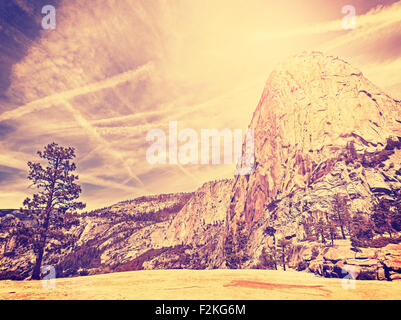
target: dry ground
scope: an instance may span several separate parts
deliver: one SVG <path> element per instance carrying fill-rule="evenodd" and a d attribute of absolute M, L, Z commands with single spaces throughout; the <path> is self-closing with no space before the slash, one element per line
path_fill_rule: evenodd
<path fill-rule="evenodd" d="M 291 271 L 241 270 L 156 270 L 152 271 L 137 271 L 71 278 L 57 279 L 54 289 L 44 289 L 41 281 L 0 281 L 0 300 L 9 299 L 143 299 L 172 299 L 176 300 L 195 299 L 313 299 L 401 299 L 401 282 L 365 281 L 355 281 L 354 285 L 343 279 L 330 279 L 320 278 L 308 273 Z"/>

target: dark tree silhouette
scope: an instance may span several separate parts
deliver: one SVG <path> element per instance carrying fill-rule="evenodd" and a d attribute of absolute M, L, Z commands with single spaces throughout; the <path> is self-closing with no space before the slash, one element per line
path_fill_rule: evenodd
<path fill-rule="evenodd" d="M 328 221 L 327 223 L 327 227 L 328 233 L 330 237 L 331 242 L 331 246 L 334 246 L 334 240 L 336 239 L 337 233 L 337 225 L 332 221 Z"/>
<path fill-rule="evenodd" d="M 276 239 L 275 237 L 276 229 L 275 229 L 272 227 L 268 226 L 265 230 L 264 232 L 266 232 L 264 233 L 272 237 L 273 237 L 273 244 L 276 245 Z"/>
<path fill-rule="evenodd" d="M 346 197 L 342 196 L 339 194 L 335 194 L 333 197 L 332 205 L 333 209 L 333 213 L 331 219 L 335 222 L 337 223 L 340 228 L 342 237 L 344 239 L 346 238 L 344 228 L 347 225 L 349 229 L 350 218 L 350 214 L 348 208 Z"/>
<path fill-rule="evenodd" d="M 394 203 L 389 200 L 383 197 L 378 203 L 374 205 L 372 218 L 375 225 L 375 228 L 378 233 L 382 234 L 387 232 L 391 238 L 394 232 L 401 230 L 401 211 L 400 205 L 398 201 L 394 202 Z"/>
<path fill-rule="evenodd" d="M 288 260 L 289 250 L 291 243 L 292 243 L 291 240 L 288 240 L 284 238 L 283 238 L 278 241 L 278 250 L 280 254 L 281 258 L 281 261 L 283 266 L 283 270 L 286 271 L 286 261 Z"/>
<path fill-rule="evenodd" d="M 32 181 L 32 185 L 38 188 L 40 191 L 32 196 L 32 198 L 26 198 L 23 203 L 25 212 L 35 221 L 29 232 L 34 251 L 36 255 L 36 260 L 32 274 L 32 279 L 40 279 L 41 266 L 46 246 L 59 242 L 70 240 L 63 231 L 68 229 L 77 222 L 73 214 L 76 210 L 85 208 L 85 204 L 76 201 L 81 193 L 81 187 L 74 181 L 78 180 L 78 176 L 71 173 L 76 170 L 76 166 L 71 160 L 75 158 L 75 149 L 71 147 L 62 147 L 55 143 L 51 143 L 45 147 L 43 151 L 38 151 L 38 154 L 41 159 L 47 160 L 48 164 L 45 169 L 39 162 L 28 162 L 29 170 L 28 179 Z M 56 241 L 50 243 L 52 239 Z"/>
<path fill-rule="evenodd" d="M 268 248 L 263 248 L 262 253 L 259 259 L 260 266 L 263 268 L 272 269 L 277 270 L 277 249 L 274 247 L 266 247 Z"/>
<path fill-rule="evenodd" d="M 321 241 L 322 243 L 326 243 L 326 238 L 328 238 L 327 231 L 328 231 L 327 224 L 323 219 L 324 218 L 318 218 L 318 220 L 314 222 L 313 228 L 314 228 L 315 235 L 317 240 L 321 237 Z"/>
<path fill-rule="evenodd" d="M 369 216 L 360 212 L 359 212 L 353 216 L 351 222 L 351 238 L 355 238 L 361 240 L 368 240 L 373 238 L 374 234 L 374 230 L 375 226 L 373 221 L 369 218 Z"/>

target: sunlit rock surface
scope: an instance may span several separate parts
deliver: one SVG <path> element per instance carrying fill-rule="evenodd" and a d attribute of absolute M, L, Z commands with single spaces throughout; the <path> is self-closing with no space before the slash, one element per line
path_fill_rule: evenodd
<path fill-rule="evenodd" d="M 245 234 L 247 241 L 234 243 L 235 250 L 249 257 L 241 266 L 250 267 L 257 264 L 263 249 L 272 241 L 265 231 L 268 226 L 277 229 L 276 237 L 293 239 L 296 243 L 302 241 L 304 249 L 310 247 L 305 238 L 304 222 L 309 220 L 315 211 L 332 212 L 333 194 L 339 194 L 348 197 L 351 214 L 364 213 L 370 215 L 373 203 L 382 197 L 392 198 L 401 187 L 400 172 L 401 104 L 384 93 L 364 77 L 362 73 L 341 59 L 316 52 L 293 57 L 285 61 L 271 74 L 255 112 L 250 127 L 255 130 L 255 150 L 256 164 L 254 172 L 248 176 L 239 176 L 235 179 L 231 204 L 228 213 L 229 237 L 237 239 Z"/>
<path fill-rule="evenodd" d="M 290 268 L 309 271 L 327 277 L 340 277 L 345 265 L 352 266 L 358 279 L 395 280 L 401 278 L 400 247 L 394 243 L 384 247 L 352 250 L 349 240 L 338 240 L 330 247 L 308 239 L 306 228 L 317 212 L 331 212 L 333 196 L 337 194 L 347 197 L 351 214 L 372 214 L 372 203 L 383 197 L 393 200 L 396 191 L 401 189 L 401 103 L 391 98 L 366 79 L 361 72 L 339 58 L 317 53 L 309 53 L 292 57 L 281 64 L 270 76 L 249 127 L 255 130 L 255 169 L 249 176 L 235 176 L 233 180 L 225 180 L 208 182 L 192 193 L 146 197 L 120 203 L 82 216 L 80 225 L 73 230 L 78 239 L 74 248 L 67 248 L 56 254 L 49 254 L 45 259 L 45 263 L 56 265 L 63 276 L 148 269 L 258 268 L 264 251 L 280 239 L 292 239 L 288 264 Z M 5 241 L 0 248 L 0 265 L 3 278 L 26 278 L 33 263 L 33 252 L 15 247 L 15 240 L 8 236 L 4 227 L 0 234 Z M 269 227 L 276 230 L 274 238 L 265 231 Z M 2 221 L 14 218 L 8 214 L 1 217 Z"/>
<path fill-rule="evenodd" d="M 394 138 L 396 142 L 401 134 L 401 114 L 400 103 L 385 94 L 363 76 L 361 72 L 339 58 L 326 56 L 320 53 L 311 53 L 293 57 L 287 60 L 272 73 L 267 83 L 250 125 L 255 131 L 255 146 L 256 168 L 251 176 L 239 176 L 235 181 L 233 202 L 230 210 L 231 216 L 241 216 L 249 222 L 256 220 L 263 215 L 265 204 L 288 195 L 293 191 L 306 188 L 315 184 L 331 172 L 334 163 L 329 162 L 345 151 L 347 145 L 353 144 L 357 154 L 379 152 L 385 149 L 389 138 Z M 372 177 L 369 182 L 375 184 L 382 182 L 372 172 Z"/>

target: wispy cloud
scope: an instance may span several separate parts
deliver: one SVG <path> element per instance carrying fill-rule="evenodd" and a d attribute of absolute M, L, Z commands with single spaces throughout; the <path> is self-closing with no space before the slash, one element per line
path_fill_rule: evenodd
<path fill-rule="evenodd" d="M 149 145 L 145 138 L 148 130 L 156 128 L 167 130 L 169 121 L 178 121 L 179 129 L 191 128 L 199 132 L 203 128 L 215 128 L 246 129 L 269 74 L 278 62 L 287 56 L 305 50 L 322 50 L 330 54 L 339 55 L 360 68 L 367 77 L 391 94 L 400 92 L 401 51 L 400 47 L 401 1 L 383 1 L 388 5 L 375 7 L 372 1 L 356 1 L 357 29 L 345 31 L 341 26 L 343 2 L 338 0 L 304 2 L 255 0 L 244 2 L 239 0 L 147 1 L 126 0 L 116 1 L 106 0 L 88 5 L 78 0 L 63 0 L 58 8 L 58 22 L 56 31 L 37 30 L 41 37 L 27 44 L 26 56 L 12 66 L 9 87 L 0 105 L 0 165 L 26 171 L 26 161 L 36 158 L 33 151 L 52 141 L 75 146 L 78 152 L 77 162 L 81 181 L 84 185 L 83 198 L 90 202 L 89 207 L 94 208 L 143 194 L 191 190 L 207 180 L 233 176 L 234 166 L 190 166 L 150 165 L 146 160 L 146 150 Z M 15 193 L 0 184 L 0 206 L 19 206 L 27 189 L 26 183 L 16 176 L 11 185 Z M 366 50 L 374 46 L 381 48 L 387 54 L 379 56 L 379 50 Z"/>
<path fill-rule="evenodd" d="M 148 74 L 153 69 L 153 65 L 149 63 L 137 69 L 128 71 L 95 83 L 91 83 L 85 86 L 62 92 L 59 92 L 43 98 L 32 101 L 24 105 L 18 107 L 10 111 L 5 112 L 0 115 L 0 121 L 18 118 L 29 113 L 39 111 L 51 107 L 55 104 L 66 101 L 73 98 L 87 94 L 103 90 L 103 89 L 112 88 L 122 83 L 133 80 L 144 75 L 144 73 Z"/>
<path fill-rule="evenodd" d="M 335 45 L 342 45 L 367 33 L 371 33 L 382 28 L 401 21 L 401 3 L 398 2 L 386 7 L 379 5 L 365 14 L 361 15 L 358 14 L 358 6 L 356 9 L 356 27 L 354 30 L 346 32 L 341 42 L 337 42 L 334 39 Z M 344 32 L 342 25 L 343 16 L 339 16 L 338 20 L 326 21 L 314 24 L 306 24 L 297 28 L 290 28 L 287 30 L 280 30 L 272 32 L 257 32 L 251 36 L 252 39 L 257 40 L 270 40 L 308 36 L 318 35 L 326 33 L 337 32 Z"/>

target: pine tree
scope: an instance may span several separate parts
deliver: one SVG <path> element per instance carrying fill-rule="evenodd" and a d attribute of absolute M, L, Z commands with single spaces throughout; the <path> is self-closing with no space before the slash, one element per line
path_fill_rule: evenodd
<path fill-rule="evenodd" d="M 280 239 L 278 242 L 278 251 L 280 258 L 281 256 L 281 261 L 283 266 L 283 270 L 286 271 L 286 262 L 288 259 L 288 253 L 291 242 L 290 240 L 284 239 Z"/>
<path fill-rule="evenodd" d="M 328 230 L 327 225 L 323 219 L 324 218 L 319 218 L 314 224 L 314 229 L 317 241 L 320 237 L 322 242 L 322 243 L 326 243 L 326 238 L 328 237 L 327 232 Z"/>
<path fill-rule="evenodd" d="M 274 245 L 276 244 L 275 233 L 276 233 L 276 229 L 275 229 L 272 227 L 268 226 L 264 231 L 264 233 L 272 237 L 273 237 L 273 241 Z"/>
<path fill-rule="evenodd" d="M 274 248 L 276 247 L 268 247 L 266 252 L 266 248 L 263 248 L 262 253 L 259 260 L 261 266 L 268 269 L 272 269 L 277 270 L 277 250 Z"/>
<path fill-rule="evenodd" d="M 381 234 L 386 232 L 392 237 L 393 230 L 392 221 L 394 217 L 394 210 L 389 200 L 382 197 L 378 203 L 374 205 L 373 213 L 372 217 L 375 227 L 376 231 Z"/>
<path fill-rule="evenodd" d="M 350 216 L 350 215 L 347 204 L 346 197 L 342 196 L 339 194 L 334 194 L 332 202 L 333 213 L 330 217 L 332 221 L 336 222 L 340 228 L 342 237 L 344 240 L 346 237 L 345 232 L 345 228 L 347 225 L 349 230 Z"/>
<path fill-rule="evenodd" d="M 355 214 L 352 218 L 350 226 L 351 228 L 351 238 L 354 238 L 360 240 L 368 240 L 373 238 L 374 224 L 367 216 L 362 213 L 358 212 L 360 213 Z"/>
<path fill-rule="evenodd" d="M 328 233 L 330 237 L 332 247 L 334 244 L 334 240 L 337 236 L 337 229 L 338 225 L 335 220 L 330 219 L 330 216 L 328 212 L 325 213 L 326 219 L 326 228 Z"/>
<path fill-rule="evenodd" d="M 328 221 L 327 224 L 327 229 L 330 236 L 331 244 L 332 247 L 334 244 L 334 239 L 336 239 L 337 235 L 337 225 L 336 223 L 332 221 Z"/>
<path fill-rule="evenodd" d="M 74 181 L 78 180 L 78 176 L 71 173 L 76 170 L 76 166 L 71 160 L 75 158 L 75 149 L 71 147 L 62 147 L 55 143 L 51 143 L 45 147 L 43 151 L 38 151 L 39 157 L 47 161 L 46 168 L 42 167 L 41 163 L 37 162 L 28 162 L 29 171 L 28 178 L 39 191 L 30 198 L 26 198 L 23 203 L 24 207 L 23 211 L 36 222 L 31 227 L 23 231 L 25 237 L 28 237 L 36 255 L 36 260 L 32 274 L 32 279 L 40 279 L 40 275 L 42 262 L 47 246 L 51 249 L 55 247 L 57 243 L 62 244 L 71 241 L 71 237 L 66 236 L 65 231 L 69 229 L 72 225 L 77 223 L 73 213 L 78 209 L 85 209 L 85 204 L 76 201 L 81 193 L 81 187 Z"/>
<path fill-rule="evenodd" d="M 401 190 L 396 191 L 395 200 L 393 203 L 393 208 L 391 216 L 391 220 L 392 226 L 395 231 L 401 231 Z"/>

